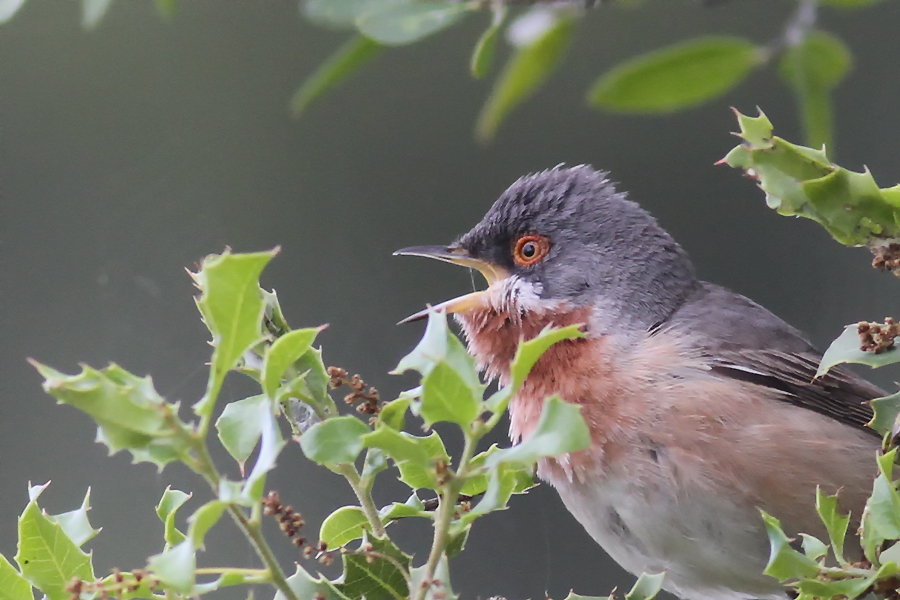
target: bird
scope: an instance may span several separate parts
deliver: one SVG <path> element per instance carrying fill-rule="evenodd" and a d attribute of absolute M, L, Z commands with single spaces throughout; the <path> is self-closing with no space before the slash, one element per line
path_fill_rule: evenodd
<path fill-rule="evenodd" d="M 821 354 L 802 333 L 747 297 L 699 279 L 686 252 L 648 212 L 616 189 L 607 172 L 586 165 L 560 166 L 521 177 L 500 196 L 477 225 L 449 245 L 408 247 L 394 254 L 427 257 L 479 270 L 488 282 L 487 288 L 436 305 L 434 309 L 454 314 L 470 352 L 486 377 L 508 383 L 510 364 L 520 340 L 531 339 L 547 326 L 582 325 L 585 338 L 557 342 L 540 358 L 509 405 L 509 434 L 514 443 L 527 437 L 537 424 L 545 398 L 555 395 L 579 406 L 592 438 L 589 449 L 540 460 L 536 474 L 556 489 L 564 505 L 608 555 L 632 574 L 665 572 L 663 588 L 685 600 L 785 600 L 786 587 L 764 572 L 770 549 L 761 510 L 777 517 L 788 535 L 806 533 L 828 539 L 814 508 L 817 486 L 825 493 L 838 495 L 838 508 L 851 514 L 851 531 L 855 530 L 876 474 L 875 459 L 882 439 L 866 425 L 873 418 L 869 401 L 886 393 L 842 367 L 816 378 Z"/>

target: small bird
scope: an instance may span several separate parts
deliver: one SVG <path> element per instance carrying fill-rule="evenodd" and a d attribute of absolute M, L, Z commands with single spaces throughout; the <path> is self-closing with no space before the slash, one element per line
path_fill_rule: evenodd
<path fill-rule="evenodd" d="M 816 487 L 839 496 L 839 505 L 857 524 L 872 484 L 880 437 L 865 425 L 873 415 L 867 402 L 885 392 L 840 367 L 818 379 L 814 377 L 821 355 L 801 333 L 752 300 L 698 278 L 686 253 L 649 213 L 617 191 L 606 173 L 584 165 L 568 168 L 559 167 L 523 177 L 506 190 L 477 225 L 448 246 L 426 246 L 402 249 L 395 254 L 424 256 L 479 270 L 488 281 L 488 287 L 434 307 L 455 314 L 471 352 L 486 376 L 506 382 L 517 345 L 550 325 L 584 324 L 586 338 L 556 343 L 538 362 L 510 405 L 510 438 L 518 442 L 537 425 L 544 399 L 552 394 L 580 406 L 593 440 L 590 449 L 540 461 L 537 475 L 555 487 L 566 507 L 611 557 L 632 574 L 666 572 L 663 588 L 686 600 L 785 599 L 786 592 L 776 579 L 763 574 L 770 552 L 760 509 L 778 517 L 789 536 L 803 532 L 826 537 L 814 509 Z"/>

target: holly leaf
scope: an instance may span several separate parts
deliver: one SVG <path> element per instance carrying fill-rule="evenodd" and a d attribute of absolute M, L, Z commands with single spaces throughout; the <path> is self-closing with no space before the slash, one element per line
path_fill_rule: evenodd
<path fill-rule="evenodd" d="M 340 592 L 332 582 L 321 576 L 317 578 L 312 577 L 299 563 L 296 563 L 296 570 L 294 574 L 287 578 L 287 583 L 297 598 L 304 599 L 319 598 L 322 600 L 351 600 L 346 596 Z M 284 594 L 279 590 L 275 595 L 273 600 L 287 600 Z"/>
<path fill-rule="evenodd" d="M 850 518 L 849 514 L 843 514 L 839 511 L 837 495 L 830 496 L 823 493 L 817 485 L 816 498 L 816 508 L 821 520 L 825 526 L 836 558 L 841 564 L 845 564 L 843 553 L 843 547 Z"/>
<path fill-rule="evenodd" d="M 588 448 L 591 444 L 590 433 L 580 413 L 580 406 L 566 402 L 555 396 L 545 400 L 541 415 L 537 425 L 530 435 L 517 445 L 497 452 L 486 461 L 488 467 L 503 462 L 531 465 L 540 458 L 574 452 Z"/>
<path fill-rule="evenodd" d="M 265 395 L 257 395 L 227 404 L 221 415 L 216 422 L 216 427 L 219 439 L 231 456 L 238 462 L 242 472 L 246 461 L 249 457 L 258 443 L 261 433 L 261 423 L 259 416 L 261 408 L 270 406 L 270 402 Z"/>
<path fill-rule="evenodd" d="M 228 505 L 220 500 L 213 500 L 208 502 L 196 510 L 188 519 L 189 527 L 187 536 L 193 543 L 195 549 L 204 549 L 204 544 L 205 536 L 208 532 L 220 519 Z"/>
<path fill-rule="evenodd" d="M 867 425 L 883 436 L 890 432 L 896 436 L 897 420 L 900 415 L 900 392 L 888 396 L 874 399 L 869 402 L 873 410 L 873 418 Z"/>
<path fill-rule="evenodd" d="M 60 514 L 53 517 L 60 525 L 66 534 L 76 545 L 81 546 L 99 533 L 101 529 L 94 529 L 91 525 L 88 518 L 87 513 L 90 509 L 90 488 L 88 488 L 81 506 L 75 510 Z"/>
<path fill-rule="evenodd" d="M 0 600 L 34 600 L 34 595 L 32 590 L 32 586 L 8 561 L 1 553 L 0 555 Z"/>
<path fill-rule="evenodd" d="M 466 3 L 453 2 L 446 0 L 394 0 L 389 2 L 381 2 L 362 12 L 356 19 L 356 26 L 363 35 L 384 45 L 403 45 L 416 42 L 456 23 L 474 8 Z"/>
<path fill-rule="evenodd" d="M 316 337 L 326 326 L 293 330 L 279 337 L 266 349 L 264 359 L 262 371 L 262 383 L 263 391 L 271 398 L 275 399 L 275 394 L 281 383 L 287 368 L 294 363 L 309 350 Z"/>
<path fill-rule="evenodd" d="M 761 52 L 752 42 L 739 37 L 711 36 L 687 41 L 634 58 L 616 67 L 601 77 L 590 90 L 588 99 L 591 106 L 619 112 L 648 113 L 661 113 L 674 111 L 696 105 L 721 95 L 739 84 L 762 61 Z"/>
<path fill-rule="evenodd" d="M 353 463 L 364 446 L 364 437 L 371 432 L 370 428 L 364 423 L 355 417 L 349 416 L 330 418 L 315 424 L 300 436 L 300 446 L 307 457 L 317 463 L 322 465 L 346 463 Z"/>
<path fill-rule="evenodd" d="M 83 552 L 77 543 L 70 538 L 57 520 L 42 512 L 36 501 L 46 485 L 30 488 L 30 501 L 18 520 L 18 544 L 15 559 L 21 570 L 21 576 L 45 594 L 49 600 L 68 600 L 71 594 L 65 588 L 74 577 L 92 582 L 94 576 L 90 555 Z"/>
<path fill-rule="evenodd" d="M 816 374 L 816 378 L 824 376 L 835 365 L 843 363 L 851 363 L 862 364 L 874 368 L 900 362 L 900 351 L 896 347 L 877 354 L 860 350 L 861 342 L 859 337 L 857 324 L 851 324 L 846 326 L 842 334 L 831 343 L 822 358 Z"/>
<path fill-rule="evenodd" d="M 819 566 L 813 559 L 793 549 L 790 544 L 790 540 L 783 532 L 779 520 L 761 510 L 770 543 L 770 557 L 764 573 L 784 582 L 789 580 L 814 577 L 819 573 Z"/>
<path fill-rule="evenodd" d="M 243 353 L 262 339 L 262 319 L 265 308 L 259 285 L 259 278 L 263 269 L 280 250 L 276 248 L 269 251 L 256 253 L 234 254 L 227 250 L 221 254 L 206 257 L 197 273 L 191 274 L 201 293 L 196 302 L 204 322 L 212 335 L 213 352 L 206 393 L 194 406 L 195 413 L 201 416 L 210 415 L 226 374 L 235 367 Z"/>
<path fill-rule="evenodd" d="M 164 539 L 169 546 L 173 546 L 180 543 L 185 539 L 185 535 L 177 529 L 175 524 L 176 514 L 178 510 L 185 502 L 191 498 L 191 495 L 178 490 L 173 489 L 168 485 L 156 508 L 156 513 L 164 525 Z"/>
<path fill-rule="evenodd" d="M 388 539 L 365 536 L 360 548 L 371 545 L 371 551 L 363 553 L 343 553 L 344 573 L 343 581 L 334 586 L 344 595 L 351 598 L 366 598 L 366 600 L 407 600 L 409 596 L 409 588 L 407 580 L 411 557 L 400 550 Z"/>
<path fill-rule="evenodd" d="M 450 458 L 440 437 L 434 432 L 424 437 L 414 436 L 405 432 L 399 432 L 388 427 L 380 426 L 374 431 L 362 437 L 363 443 L 366 447 L 379 448 L 394 461 L 400 472 L 400 480 L 413 489 L 434 489 L 437 485 L 436 462 L 449 463 Z"/>
<path fill-rule="evenodd" d="M 261 434 L 260 448 L 257 459 L 242 491 L 242 496 L 252 505 L 260 502 L 262 498 L 266 474 L 275 467 L 276 460 L 285 444 L 270 406 L 266 404 L 258 409 L 257 418 L 260 422 Z"/>
<path fill-rule="evenodd" d="M 479 381 L 474 387 L 470 386 L 470 382 L 447 362 L 438 362 L 422 380 L 422 390 L 421 402 L 412 404 L 422 418 L 426 427 L 430 427 L 433 423 L 443 421 L 453 422 L 462 427 L 466 427 L 477 418 L 480 412 L 482 387 Z"/>
<path fill-rule="evenodd" d="M 625 594 L 625 600 L 652 600 L 661 591 L 663 582 L 665 577 L 665 572 L 657 574 L 642 573 L 634 585 L 629 592 Z"/>
<path fill-rule="evenodd" d="M 196 575 L 196 557 L 194 544 L 191 539 L 185 539 L 177 545 L 149 558 L 147 568 L 156 575 L 166 588 L 181 593 L 191 593 L 193 589 Z"/>
<path fill-rule="evenodd" d="M 362 538 L 368 526 L 368 521 L 363 510 L 357 506 L 344 506 L 331 513 L 322 523 L 319 536 L 320 540 L 326 543 L 328 548 L 342 547 L 352 541 Z"/>

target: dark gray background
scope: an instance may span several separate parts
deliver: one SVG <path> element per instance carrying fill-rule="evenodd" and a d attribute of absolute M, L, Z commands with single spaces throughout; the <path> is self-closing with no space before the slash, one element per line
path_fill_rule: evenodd
<path fill-rule="evenodd" d="M 650 2 L 635 10 L 600 9 L 583 22 L 569 61 L 538 96 L 511 117 L 492 146 L 472 142 L 471 127 L 489 84 L 467 76 L 468 53 L 486 20 L 482 15 L 421 45 L 392 51 L 318 105 L 300 122 L 290 121 L 286 103 L 299 82 L 342 41 L 343 35 L 312 28 L 300 18 L 295 1 L 185 0 L 170 23 L 158 18 L 150 1 L 117 1 L 97 31 L 82 31 L 75 1 L 32 0 L 0 31 L 0 266 L 0 340 L 0 553 L 15 553 L 15 518 L 26 502 L 26 483 L 54 480 L 42 501 L 52 513 L 74 508 L 87 486 L 93 486 L 93 521 L 106 529 L 92 544 L 99 573 L 142 566 L 144 557 L 157 551 L 161 528 L 152 510 L 166 484 L 199 491 L 192 506 L 210 497 L 197 480 L 177 466 L 158 474 L 149 465 L 129 466 L 126 455 L 107 458 L 88 419 L 70 408 L 56 407 L 25 360 L 29 356 L 72 372 L 80 360 L 99 367 L 112 360 L 139 374 L 152 374 L 161 394 L 190 403 L 203 391 L 208 335 L 197 318 L 186 268 L 228 244 L 239 252 L 283 246 L 263 280 L 278 292 L 293 325 L 332 324 L 321 337 L 327 361 L 360 373 L 389 397 L 411 381 L 384 375 L 417 340 L 421 326 L 394 327 L 397 320 L 425 305 L 465 291 L 471 286 L 468 272 L 423 260 L 391 258 L 391 251 L 406 245 L 447 242 L 476 222 L 497 195 L 520 174 L 565 162 L 604 167 L 691 252 L 703 277 L 752 296 L 825 346 L 847 322 L 891 314 L 900 282 L 870 270 L 866 251 L 843 249 L 812 222 L 781 218 L 765 207 L 761 193 L 735 170 L 712 165 L 734 145 L 731 104 L 747 112 L 762 105 L 783 137 L 800 138 L 790 97 L 770 70 L 754 74 L 736 92 L 701 108 L 665 118 L 616 117 L 592 112 L 582 102 L 592 78 L 625 57 L 704 32 L 742 33 L 762 43 L 778 35 L 794 3 L 771 0 L 734 0 L 709 9 L 692 2 Z M 513 501 L 513 509 L 478 522 L 465 555 L 456 561 L 456 587 L 468 597 L 541 598 L 545 590 L 560 598 L 570 589 L 598 595 L 632 581 L 608 560 L 564 510 L 551 489 L 543 487 Z M 886 2 L 858 12 L 827 10 L 822 21 L 845 38 L 857 56 L 857 68 L 837 93 L 839 159 L 848 167 L 870 166 L 883 186 L 900 180 L 896 141 L 900 135 L 897 107 L 900 3 Z M 269 482 L 308 517 L 311 538 L 327 511 L 351 499 L 343 480 L 310 464 L 291 446 Z M 213 539 L 204 564 L 256 563 L 243 541 L 228 524 Z M 401 538 L 409 549 L 424 552 L 424 529 L 403 523 Z M 277 535 L 273 542 L 286 566 L 298 555 Z M 385 484 L 377 490 L 383 502 L 404 496 L 402 487 Z M 234 400 L 251 388 L 236 380 L 224 393 Z"/>

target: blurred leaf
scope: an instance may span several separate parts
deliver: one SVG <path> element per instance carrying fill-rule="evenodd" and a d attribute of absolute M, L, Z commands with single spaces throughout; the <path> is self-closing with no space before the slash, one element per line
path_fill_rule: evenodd
<path fill-rule="evenodd" d="M 852 60 L 850 51 L 842 41 L 834 35 L 819 31 L 813 31 L 808 34 L 800 44 L 790 47 L 784 52 L 779 65 L 779 71 L 782 77 L 795 94 L 802 115 L 807 145 L 814 147 L 832 146 L 833 114 L 831 106 L 830 90 L 842 80 L 850 69 Z"/>
<path fill-rule="evenodd" d="M 8 561 L 1 553 L 0 556 L 0 600 L 34 600 L 34 596 L 31 584 L 25 579 L 21 575 Z"/>
<path fill-rule="evenodd" d="M 397 519 L 415 517 L 433 518 L 433 513 L 424 510 L 424 506 L 422 502 L 414 491 L 405 503 L 401 503 L 395 502 L 380 509 L 379 514 L 380 518 L 386 523 Z"/>
<path fill-rule="evenodd" d="M 323 522 L 320 529 L 319 538 L 326 543 L 328 548 L 341 547 L 352 541 L 362 538 L 368 525 L 368 521 L 364 512 L 359 506 L 344 506 L 333 511 Z"/>
<path fill-rule="evenodd" d="M 295 573 L 287 579 L 288 585 L 295 594 L 297 598 L 304 599 L 318 598 L 321 600 L 349 600 L 346 596 L 341 593 L 330 581 L 323 577 L 313 578 L 299 563 L 295 563 L 296 567 Z M 275 595 L 273 600 L 287 600 L 283 593 L 279 590 Z"/>
<path fill-rule="evenodd" d="M 264 306 L 259 285 L 259 278 L 263 269 L 278 252 L 277 248 L 268 252 L 233 254 L 228 250 L 219 255 L 211 255 L 205 258 L 198 272 L 192 275 L 201 292 L 197 305 L 203 320 L 213 337 L 212 344 L 214 348 L 206 394 L 194 406 L 194 411 L 201 416 L 211 415 L 221 385 L 228 371 L 234 368 L 243 353 L 262 338 L 261 326 Z"/>
<path fill-rule="evenodd" d="M 167 404 L 154 388 L 150 377 L 140 378 L 113 364 L 100 371 L 84 365 L 80 374 L 69 376 L 32 360 L 32 364 L 44 378 L 43 389 L 62 403 L 68 404 L 90 415 L 98 426 L 97 439 L 108 447 L 112 454 L 124 449 L 131 452 L 136 462 L 142 461 L 151 462 L 161 467 L 169 462 L 183 458 L 188 451 L 189 442 L 176 433 L 187 426 L 177 418 L 178 404 Z"/>
<path fill-rule="evenodd" d="M 883 436 L 889 432 L 896 435 L 897 418 L 900 416 L 900 392 L 891 395 L 869 401 L 874 413 L 872 420 L 867 425 Z"/>
<path fill-rule="evenodd" d="M 266 474 L 275 467 L 276 460 L 285 444 L 272 411 L 268 405 L 264 405 L 258 408 L 256 418 L 260 421 L 261 436 L 260 449 L 254 466 L 246 481 L 242 494 L 251 505 L 260 502 L 262 498 Z"/>
<path fill-rule="evenodd" d="M 449 564 L 446 554 L 442 554 L 438 561 L 437 565 L 434 572 L 433 582 L 425 582 L 426 573 L 426 564 L 412 569 L 410 573 L 411 577 L 410 586 L 413 590 L 420 586 L 427 586 L 424 596 L 422 600 L 456 600 L 459 596 L 454 593 L 451 586 Z"/>
<path fill-rule="evenodd" d="M 107 12 L 113 1 L 114 0 L 82 0 L 82 25 L 89 30 L 97 26 Z"/>
<path fill-rule="evenodd" d="M 418 412 L 424 422 L 425 427 L 430 427 L 433 423 L 443 421 L 452 422 L 462 427 L 467 427 L 477 418 L 480 412 L 481 396 L 480 392 L 482 387 L 479 382 L 475 388 L 470 387 L 462 376 L 446 362 L 439 362 L 422 380 L 423 393 Z"/>
<path fill-rule="evenodd" d="M 761 510 L 770 543 L 770 557 L 764 573 L 773 577 L 782 582 L 805 577 L 815 577 L 819 571 L 818 565 L 814 560 L 795 550 L 790 545 L 790 541 L 783 532 L 779 520 Z"/>
<path fill-rule="evenodd" d="M 825 599 L 840 596 L 848 598 L 857 598 L 862 597 L 864 591 L 871 586 L 874 581 L 874 577 L 852 577 L 836 580 L 805 579 L 798 582 L 797 587 L 803 597 L 812 597 Z"/>
<path fill-rule="evenodd" d="M 826 374 L 833 366 L 843 363 L 854 363 L 867 365 L 873 368 L 900 362 L 900 350 L 893 348 L 878 354 L 864 351 L 860 349 L 861 344 L 857 324 L 851 324 L 846 326 L 842 334 L 832 342 L 824 354 L 821 361 L 816 374 L 817 378 Z"/>
<path fill-rule="evenodd" d="M 361 474 L 362 477 L 370 479 L 380 472 L 386 469 L 388 466 L 387 458 L 383 451 L 377 448 L 369 448 L 366 453 Z"/>
<path fill-rule="evenodd" d="M 410 597 L 407 577 L 411 557 L 400 550 L 388 539 L 364 536 L 363 545 L 372 545 L 372 553 L 367 556 L 359 553 L 346 553 L 342 555 L 344 563 L 344 574 L 343 581 L 335 586 L 340 592 L 351 598 L 364 598 L 368 600 L 406 600 Z"/>
<path fill-rule="evenodd" d="M 603 597 L 593 596 L 586 596 L 579 594 L 574 593 L 574 591 L 570 591 L 564 600 L 614 600 L 615 596 L 607 596 Z"/>
<path fill-rule="evenodd" d="M 828 554 L 828 546 L 816 537 L 801 532 L 803 554 L 810 558 L 817 561 Z"/>
<path fill-rule="evenodd" d="M 168 19 L 172 18 L 175 14 L 177 9 L 177 0 L 155 0 L 157 12 L 161 17 Z"/>
<path fill-rule="evenodd" d="M 156 512 L 159 518 L 164 524 L 164 538 L 167 544 L 171 546 L 177 545 L 185 539 L 185 535 L 176 528 L 175 521 L 177 510 L 186 502 L 191 498 L 191 494 L 186 493 L 172 488 L 168 485 L 156 508 Z"/>
<path fill-rule="evenodd" d="M 515 446 L 497 452 L 485 462 L 490 467 L 501 462 L 515 462 L 531 465 L 539 458 L 579 451 L 589 447 L 591 443 L 590 433 L 580 413 L 580 406 L 566 402 L 555 396 L 545 400 L 540 418 L 535 428 L 525 439 Z"/>
<path fill-rule="evenodd" d="M 661 591 L 663 582 L 665 577 L 665 572 L 661 573 L 655 574 L 642 573 L 634 585 L 629 592 L 625 594 L 625 600 L 652 600 Z"/>
<path fill-rule="evenodd" d="M 490 69 L 495 52 L 496 45 L 500 30 L 508 12 L 506 4 L 494 4 L 492 7 L 492 18 L 490 26 L 483 32 L 474 48 L 470 63 L 470 69 L 473 77 L 480 79 L 487 75 Z"/>
<path fill-rule="evenodd" d="M 574 32 L 574 21 L 572 17 L 560 15 L 557 21 L 540 37 L 531 44 L 516 50 L 495 83 L 487 100 L 479 116 L 475 131 L 477 138 L 482 141 L 488 141 L 492 139 L 504 118 L 517 106 L 524 101 L 540 88 L 562 60 Z"/>
<path fill-rule="evenodd" d="M 696 105 L 723 94 L 740 83 L 761 62 L 757 47 L 750 41 L 738 37 L 711 36 L 691 40 L 637 57 L 621 64 L 599 78 L 589 92 L 588 101 L 591 106 L 619 112 L 650 113 L 670 112 Z"/>
<path fill-rule="evenodd" d="M 465 548 L 466 543 L 468 539 L 471 528 L 469 527 L 465 527 L 460 531 L 452 535 L 446 545 L 445 552 L 448 558 L 452 558 L 462 552 Z"/>
<path fill-rule="evenodd" d="M 306 0 L 301 3 L 303 15 L 313 23 L 321 26 L 342 29 L 354 29 L 356 19 L 364 12 L 394 1 L 395 0 Z"/>
<path fill-rule="evenodd" d="M 405 427 L 405 417 L 411 401 L 410 398 L 400 397 L 383 405 L 378 416 L 379 421 L 391 428 L 400 431 Z"/>
<path fill-rule="evenodd" d="M 852 8 L 863 7 L 881 2 L 884 0 L 822 0 L 823 3 L 831 5 Z"/>
<path fill-rule="evenodd" d="M 205 536 L 208 532 L 220 519 L 224 511 L 227 507 L 227 504 L 219 500 L 211 500 L 199 508 L 188 518 L 189 528 L 187 537 L 192 540 L 195 549 L 202 549 L 204 545 Z"/>
<path fill-rule="evenodd" d="M 21 576 L 45 594 L 49 600 L 68 600 L 71 594 L 65 590 L 69 582 L 76 577 L 90 581 L 94 579 L 94 575 L 90 556 L 81 550 L 77 543 L 69 538 L 59 522 L 42 512 L 37 503 L 37 497 L 45 486 L 36 489 L 31 500 L 18 520 L 18 547 L 15 559 L 21 570 Z"/>
<path fill-rule="evenodd" d="M 0 0 L 0 24 L 7 22 L 15 15 L 24 3 L 26 0 Z"/>
<path fill-rule="evenodd" d="M 879 189 L 869 170 L 857 174 L 830 162 L 823 151 L 792 144 L 772 135 L 772 125 L 761 111 L 758 117 L 750 117 L 737 113 L 742 138 L 746 142 L 732 150 L 722 161 L 733 167 L 744 169 L 748 175 L 757 180 L 760 187 L 766 194 L 767 204 L 782 215 L 801 216 L 817 221 L 840 243 L 851 246 L 881 243 L 886 238 L 900 237 L 900 187 Z"/>
<path fill-rule="evenodd" d="M 270 403 L 265 395 L 257 395 L 227 404 L 225 408 L 217 420 L 216 425 L 219 439 L 231 456 L 238 462 L 243 474 L 244 464 L 258 443 L 261 433 L 261 423 L 259 417 L 261 407 L 269 407 Z"/>
<path fill-rule="evenodd" d="M 290 104 L 291 112 L 295 119 L 300 116 L 313 102 L 354 73 L 365 64 L 375 58 L 383 48 L 381 44 L 361 35 L 356 35 L 345 43 L 310 75 L 293 95 Z M 337 0 L 326 0 L 331 3 Z"/>
<path fill-rule="evenodd" d="M 311 460 L 320 464 L 353 463 L 363 448 L 363 438 L 372 432 L 367 425 L 355 417 L 349 416 L 343 416 L 325 420 L 310 427 L 300 438 L 300 444 L 306 456 Z"/>
<path fill-rule="evenodd" d="M 159 554 L 149 557 L 147 569 L 157 576 L 166 588 L 182 593 L 190 593 L 194 587 L 196 567 L 196 558 L 193 541 L 188 538 L 177 545 Z"/>
<path fill-rule="evenodd" d="M 265 393 L 271 398 L 275 398 L 275 393 L 280 385 L 287 369 L 309 350 L 316 337 L 326 326 L 322 326 L 314 328 L 298 329 L 286 333 L 277 339 L 266 349 L 262 371 L 262 386 Z"/>
<path fill-rule="evenodd" d="M 329 401 L 327 387 L 330 379 L 323 361 L 321 357 L 322 353 L 320 349 L 311 348 L 298 359 L 295 363 L 295 367 L 299 373 L 306 373 L 302 380 L 302 385 L 307 396 L 312 401 L 321 405 L 327 405 Z"/>
<path fill-rule="evenodd" d="M 816 497 L 816 508 L 820 517 L 828 532 L 829 537 L 836 559 L 842 564 L 844 564 L 843 551 L 843 547 L 850 518 L 849 514 L 845 515 L 840 512 L 838 506 L 838 499 L 837 495 L 832 496 L 826 495 L 817 486 Z"/>
<path fill-rule="evenodd" d="M 81 506 L 78 509 L 57 515 L 53 517 L 60 525 L 66 534 L 76 545 L 81 546 L 99 533 L 101 529 L 94 529 L 91 525 L 88 518 L 87 513 L 90 509 L 90 488 L 88 488 Z"/>
<path fill-rule="evenodd" d="M 474 8 L 466 3 L 447 0 L 392 0 L 394 1 L 377 3 L 373 6 L 367 6 L 356 19 L 356 26 L 362 34 L 385 45 L 401 45 L 413 43 L 454 24 Z"/>

